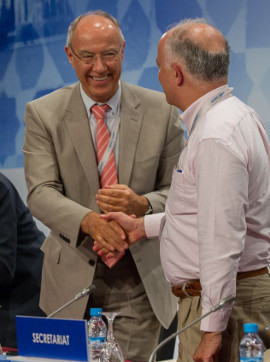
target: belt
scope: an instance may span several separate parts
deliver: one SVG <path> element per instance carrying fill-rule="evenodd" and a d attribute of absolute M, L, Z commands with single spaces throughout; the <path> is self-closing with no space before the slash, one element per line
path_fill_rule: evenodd
<path fill-rule="evenodd" d="M 201 296 L 201 291 L 202 289 L 201 284 L 199 279 L 195 280 L 192 280 L 188 281 L 181 285 L 177 286 L 172 286 L 172 293 L 176 296 L 180 298 L 192 297 L 197 296 Z M 237 275 L 237 280 L 253 277 L 265 274 L 269 273 L 268 272 L 268 267 L 264 267 L 264 268 L 256 270 L 244 272 L 239 272 Z"/>

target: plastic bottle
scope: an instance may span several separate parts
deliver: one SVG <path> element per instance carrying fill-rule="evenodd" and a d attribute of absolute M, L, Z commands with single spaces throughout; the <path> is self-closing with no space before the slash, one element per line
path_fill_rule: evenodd
<path fill-rule="evenodd" d="M 262 340 L 261 339 L 258 334 L 258 325 L 255 323 L 246 323 L 248 324 L 244 324 L 244 331 L 245 335 L 244 336 L 240 342 L 239 350 L 240 356 L 240 362 L 254 362 L 263 361 L 263 356 L 265 348 L 265 347 Z"/>
<path fill-rule="evenodd" d="M 88 322 L 88 345 L 89 351 L 90 361 L 98 361 L 102 347 L 103 343 L 105 342 L 107 330 L 106 325 L 103 320 L 101 314 L 103 309 L 99 308 L 91 308 L 90 311 L 90 318 Z"/>

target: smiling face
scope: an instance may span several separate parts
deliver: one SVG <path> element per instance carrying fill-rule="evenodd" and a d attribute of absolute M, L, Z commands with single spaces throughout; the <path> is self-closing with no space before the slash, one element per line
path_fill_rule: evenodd
<path fill-rule="evenodd" d="M 67 47 L 65 49 L 70 62 L 74 69 L 85 93 L 92 99 L 97 102 L 104 103 L 114 96 L 118 88 L 118 84 L 121 74 L 125 43 L 121 42 L 121 37 L 118 28 L 108 19 L 98 15 L 90 15 L 81 19 L 74 32 L 72 39 L 72 50 Z M 102 59 L 101 55 L 110 52 L 119 52 L 113 60 L 108 60 Z M 75 53 L 80 57 L 94 56 L 95 60 L 92 64 L 88 64 L 78 58 Z"/>

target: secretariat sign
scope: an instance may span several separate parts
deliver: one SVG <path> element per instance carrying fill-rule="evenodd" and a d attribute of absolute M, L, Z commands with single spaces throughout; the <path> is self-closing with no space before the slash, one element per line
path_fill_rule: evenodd
<path fill-rule="evenodd" d="M 79 361 L 88 361 L 87 328 L 86 320 L 57 319 L 53 319 L 36 317 L 16 316 L 17 340 L 19 356 L 36 357 L 49 358 Z"/>

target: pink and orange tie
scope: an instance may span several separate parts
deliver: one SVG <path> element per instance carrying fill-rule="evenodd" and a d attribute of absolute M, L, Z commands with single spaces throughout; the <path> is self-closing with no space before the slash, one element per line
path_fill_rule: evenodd
<path fill-rule="evenodd" d="M 104 120 L 105 118 L 105 113 L 109 107 L 107 104 L 102 105 L 94 105 L 91 109 L 96 119 L 97 123 L 96 139 L 97 153 L 97 159 L 99 163 L 104 153 L 108 146 L 110 138 L 110 134 L 106 124 Z M 99 176 L 100 178 L 100 187 L 102 188 L 106 185 L 112 185 L 118 183 L 117 177 L 117 173 L 115 159 L 113 149 L 109 156 L 108 160 Z"/>
<path fill-rule="evenodd" d="M 98 164 L 101 160 L 108 146 L 110 138 L 110 134 L 106 124 L 104 120 L 105 118 L 105 113 L 109 107 L 106 103 L 103 105 L 94 105 L 91 109 L 96 119 L 97 123 L 96 139 L 97 147 L 97 156 Z M 105 165 L 99 176 L 100 180 L 100 187 L 102 188 L 106 185 L 112 185 L 118 183 L 116 166 L 114 154 L 112 150 L 109 156 L 108 160 Z M 101 257 L 105 264 L 111 268 L 121 259 L 124 254 L 124 252 L 111 258 Z"/>

